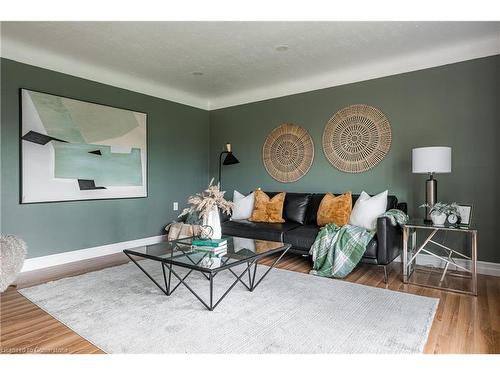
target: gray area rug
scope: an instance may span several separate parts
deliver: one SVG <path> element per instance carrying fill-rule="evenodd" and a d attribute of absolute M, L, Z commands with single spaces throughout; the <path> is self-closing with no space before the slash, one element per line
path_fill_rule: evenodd
<path fill-rule="evenodd" d="M 419 296 L 278 269 L 272 270 L 253 293 L 239 283 L 213 312 L 209 311 L 182 285 L 168 298 L 135 265 L 129 264 L 51 282 L 20 290 L 21 294 L 107 353 L 419 353 L 423 351 L 438 303 L 438 299 Z M 202 294 L 208 295 L 208 281 L 194 272 L 189 278 L 191 286 Z M 226 270 L 215 277 L 215 290 L 222 292 L 235 278 Z M 161 265 L 152 261 L 141 261 L 142 266 L 162 281 Z"/>

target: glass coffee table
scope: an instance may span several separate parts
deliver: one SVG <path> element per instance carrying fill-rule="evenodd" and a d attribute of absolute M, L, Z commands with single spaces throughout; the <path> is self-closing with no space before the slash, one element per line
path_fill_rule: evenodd
<path fill-rule="evenodd" d="M 140 270 L 165 294 L 169 296 L 181 285 L 185 286 L 210 312 L 224 299 L 237 283 L 241 283 L 252 293 L 266 276 L 278 263 L 292 245 L 279 242 L 224 236 L 227 241 L 227 252 L 219 255 L 214 255 L 193 248 L 192 243 L 193 237 L 128 249 L 123 251 Z M 189 277 L 193 271 L 201 273 L 206 279 L 209 285 L 209 301 L 206 301 L 189 286 Z M 214 298 L 214 278 L 222 271 L 231 273 L 235 279 L 216 301 Z M 148 259 L 156 261 L 162 265 L 163 281 L 158 281 L 142 267 L 139 260 Z M 274 255 L 278 256 L 256 281 L 257 267 L 260 259 Z M 187 270 L 186 274 L 181 276 L 179 268 Z M 248 282 L 244 279 L 247 274 Z"/>

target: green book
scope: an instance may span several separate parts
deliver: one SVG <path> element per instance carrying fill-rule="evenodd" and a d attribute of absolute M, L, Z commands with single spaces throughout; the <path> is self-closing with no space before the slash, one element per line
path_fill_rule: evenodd
<path fill-rule="evenodd" d="M 192 245 L 197 246 L 217 247 L 227 244 L 227 239 L 195 239 L 193 240 L 192 241 Z"/>
<path fill-rule="evenodd" d="M 210 253 L 215 254 L 216 254 L 224 252 L 224 253 L 227 252 L 227 246 L 223 246 L 215 248 L 213 247 L 209 247 L 195 246 L 194 245 L 193 250 Z"/>

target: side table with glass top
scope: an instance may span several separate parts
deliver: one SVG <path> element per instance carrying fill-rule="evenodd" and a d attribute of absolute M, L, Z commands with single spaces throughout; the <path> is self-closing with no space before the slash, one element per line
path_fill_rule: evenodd
<path fill-rule="evenodd" d="M 403 283 L 411 284 L 477 296 L 477 229 L 470 226 L 438 226 L 419 220 L 415 220 L 403 225 Z M 470 236 L 470 248 L 462 250 L 457 250 L 439 241 L 436 235 L 444 232 L 462 233 Z M 424 254 L 434 258 L 443 268 L 437 268 L 433 265 L 429 267 L 417 265 L 417 257 Z M 426 232 L 422 242 L 418 244 L 417 237 L 417 231 Z"/>

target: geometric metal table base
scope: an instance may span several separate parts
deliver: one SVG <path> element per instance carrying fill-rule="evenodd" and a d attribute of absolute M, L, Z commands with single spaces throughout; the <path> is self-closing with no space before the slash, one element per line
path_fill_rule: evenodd
<path fill-rule="evenodd" d="M 467 228 L 439 227 L 428 225 L 405 224 L 403 227 L 403 283 L 412 284 L 422 286 L 477 296 L 477 230 Z M 426 254 L 442 261 L 445 265 L 442 272 L 438 286 L 419 283 L 409 280 L 416 267 L 416 259 L 419 254 Z M 471 257 L 468 256 L 452 248 L 434 240 L 435 234 L 443 230 L 463 232 L 471 234 Z M 447 273 L 453 276 L 471 279 L 472 287 L 470 292 L 468 291 L 441 286 Z M 416 242 L 416 229 L 427 229 L 432 231 L 417 249 Z M 425 247 L 430 244 L 440 247 L 439 248 L 447 255 L 441 256 Z M 458 258 L 470 263 L 471 268 L 469 269 L 457 263 Z M 464 274 L 450 272 L 450 266 L 454 267 L 456 271 L 460 270 L 466 273 Z M 411 236 L 411 247 L 409 250 L 408 243 Z"/>
<path fill-rule="evenodd" d="M 147 272 L 132 256 L 141 256 L 135 253 L 131 253 L 127 250 L 123 251 L 136 266 L 166 295 L 169 296 L 181 285 L 185 286 L 209 311 L 213 311 L 235 286 L 239 281 L 252 293 L 255 289 L 282 258 L 289 249 L 288 246 L 282 253 L 263 274 L 260 278 L 256 280 L 257 269 L 258 261 L 263 258 L 257 258 L 246 263 L 246 268 L 238 275 L 230 268 L 219 271 L 212 271 L 207 269 L 206 271 L 190 269 L 185 276 L 179 275 L 173 268 L 173 264 L 166 262 L 161 262 L 163 277 L 164 287 Z M 199 272 L 209 281 L 209 301 L 206 301 L 201 297 L 188 285 L 187 280 L 189 276 L 194 271 Z M 214 291 L 213 282 L 215 277 L 218 273 L 226 270 L 230 271 L 236 279 L 216 302 L 214 299 Z M 197 265 L 209 254 L 207 254 L 197 262 L 192 259 L 193 265 Z M 177 284 L 172 287 L 172 275 L 176 278 Z M 242 278 L 248 273 L 248 285 Z M 183 251 L 180 246 L 177 250 Z M 229 259 L 225 259 L 224 265 Z"/>

